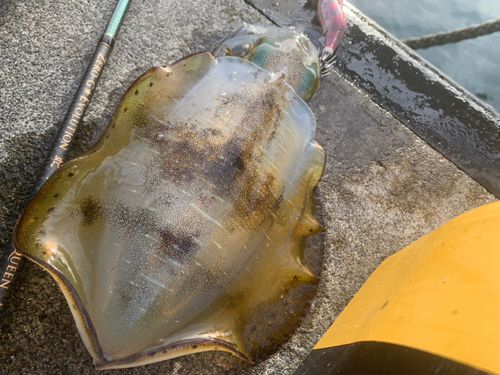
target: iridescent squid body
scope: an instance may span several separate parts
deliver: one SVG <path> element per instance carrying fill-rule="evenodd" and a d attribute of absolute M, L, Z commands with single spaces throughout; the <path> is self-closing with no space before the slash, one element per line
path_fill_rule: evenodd
<path fill-rule="evenodd" d="M 41 189 L 25 209 L 16 227 L 14 239 L 16 248 L 51 273 L 67 298 L 81 335 L 98 368 L 104 369 L 136 366 L 205 350 L 226 350 L 248 362 L 258 362 L 288 337 L 305 313 L 318 280 L 304 259 L 305 240 L 309 234 L 322 230 L 315 219 L 314 189 L 322 173 L 325 160 L 324 152 L 315 139 L 315 119 L 306 103 L 318 88 L 320 76 L 330 67 L 330 59 L 345 27 L 341 6 L 337 1 L 321 1 L 319 7 L 326 44 L 322 51 L 301 29 L 252 26 L 244 26 L 224 42 L 215 52 L 194 54 L 165 67 L 149 69 L 128 89 L 100 140 L 82 156 L 64 165 Z M 290 297 L 298 300 L 296 312 L 288 314 L 283 301 Z"/>

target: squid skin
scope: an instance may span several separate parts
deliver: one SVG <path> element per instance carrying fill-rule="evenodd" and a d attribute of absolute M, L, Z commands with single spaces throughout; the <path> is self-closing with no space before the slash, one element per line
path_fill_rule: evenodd
<path fill-rule="evenodd" d="M 38 192 L 24 210 L 14 230 L 14 246 L 28 258 L 47 270 L 59 285 L 68 302 L 80 334 L 98 369 L 110 369 L 132 367 L 208 350 L 228 351 L 246 363 L 257 363 L 271 354 L 290 337 L 307 312 L 319 281 L 320 263 L 312 264 L 306 253 L 306 238 L 323 230 L 316 219 L 314 190 L 321 177 L 325 162 L 325 153 L 315 139 L 316 127 L 314 116 L 304 100 L 311 100 L 319 85 L 320 77 L 331 68 L 331 58 L 345 30 L 342 0 L 320 0 L 318 13 L 325 38 L 325 46 L 321 53 L 300 28 L 279 28 L 250 25 L 238 30 L 213 56 L 207 52 L 188 56 L 166 67 L 151 69 L 138 78 L 124 95 L 108 127 L 95 145 L 80 157 L 63 165 Z"/>
<path fill-rule="evenodd" d="M 139 78 L 125 94 L 104 134 L 94 146 L 80 157 L 67 163 L 50 178 L 24 210 L 14 232 L 15 247 L 54 276 L 69 303 L 80 333 L 97 367 L 101 369 L 131 367 L 207 350 L 227 350 L 245 362 L 254 363 L 266 357 L 288 338 L 306 313 L 319 279 L 306 260 L 305 251 L 306 238 L 322 229 L 315 218 L 314 190 L 325 164 L 325 153 L 316 141 L 314 116 L 307 105 L 282 78 L 274 76 L 249 61 L 233 57 L 214 58 L 208 53 L 200 53 L 182 59 L 168 67 L 151 69 Z"/>

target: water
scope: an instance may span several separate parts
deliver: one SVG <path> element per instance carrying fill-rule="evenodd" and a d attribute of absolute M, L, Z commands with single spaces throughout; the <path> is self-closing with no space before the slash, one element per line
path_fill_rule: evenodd
<path fill-rule="evenodd" d="M 402 39 L 461 28 L 494 19 L 500 18 L 500 0 L 447 0 L 443 1 L 427 0 L 348 0 L 355 6 L 397 38 Z M 451 44 L 416 50 L 420 55 L 473 94 L 500 112 L 500 32 Z"/>

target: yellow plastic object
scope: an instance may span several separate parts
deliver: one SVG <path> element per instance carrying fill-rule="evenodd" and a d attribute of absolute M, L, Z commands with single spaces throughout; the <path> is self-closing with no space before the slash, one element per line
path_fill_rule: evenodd
<path fill-rule="evenodd" d="M 500 201 L 472 210 L 455 218 L 387 259 L 378 267 L 314 348 L 320 349 L 363 341 L 377 341 L 401 345 L 425 351 L 493 373 L 500 373 Z"/>

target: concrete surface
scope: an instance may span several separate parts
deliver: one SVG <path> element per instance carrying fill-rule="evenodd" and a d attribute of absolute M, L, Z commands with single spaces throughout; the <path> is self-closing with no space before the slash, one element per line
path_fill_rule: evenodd
<path fill-rule="evenodd" d="M 255 367 L 247 368 L 227 353 L 203 353 L 132 369 L 104 371 L 100 373 L 135 374 L 291 374 L 374 269 L 388 256 L 460 213 L 496 199 L 337 73 L 333 72 L 323 83 L 311 107 L 318 118 L 318 140 L 327 152 L 327 166 L 318 190 L 319 206 L 326 228 L 323 274 L 318 293 L 310 312 L 291 340 L 283 345 L 277 353 Z M 6 0 L 0 4 L 0 45 L 2 60 L 0 67 L 0 208 L 0 243 L 4 246 L 42 166 L 58 125 L 62 120 L 79 80 L 116 1 Z M 269 23 L 255 8 L 240 0 L 192 1 L 154 1 L 133 2 L 124 23 L 115 48 L 77 139 L 73 154 L 79 154 L 93 143 L 106 125 L 124 91 L 133 80 L 151 66 L 164 65 L 190 53 L 206 49 L 243 22 Z M 97 372 L 78 334 L 66 302 L 49 275 L 34 265 L 27 264 L 19 278 L 9 306 L 0 323 L 0 374 L 92 374 Z"/>

